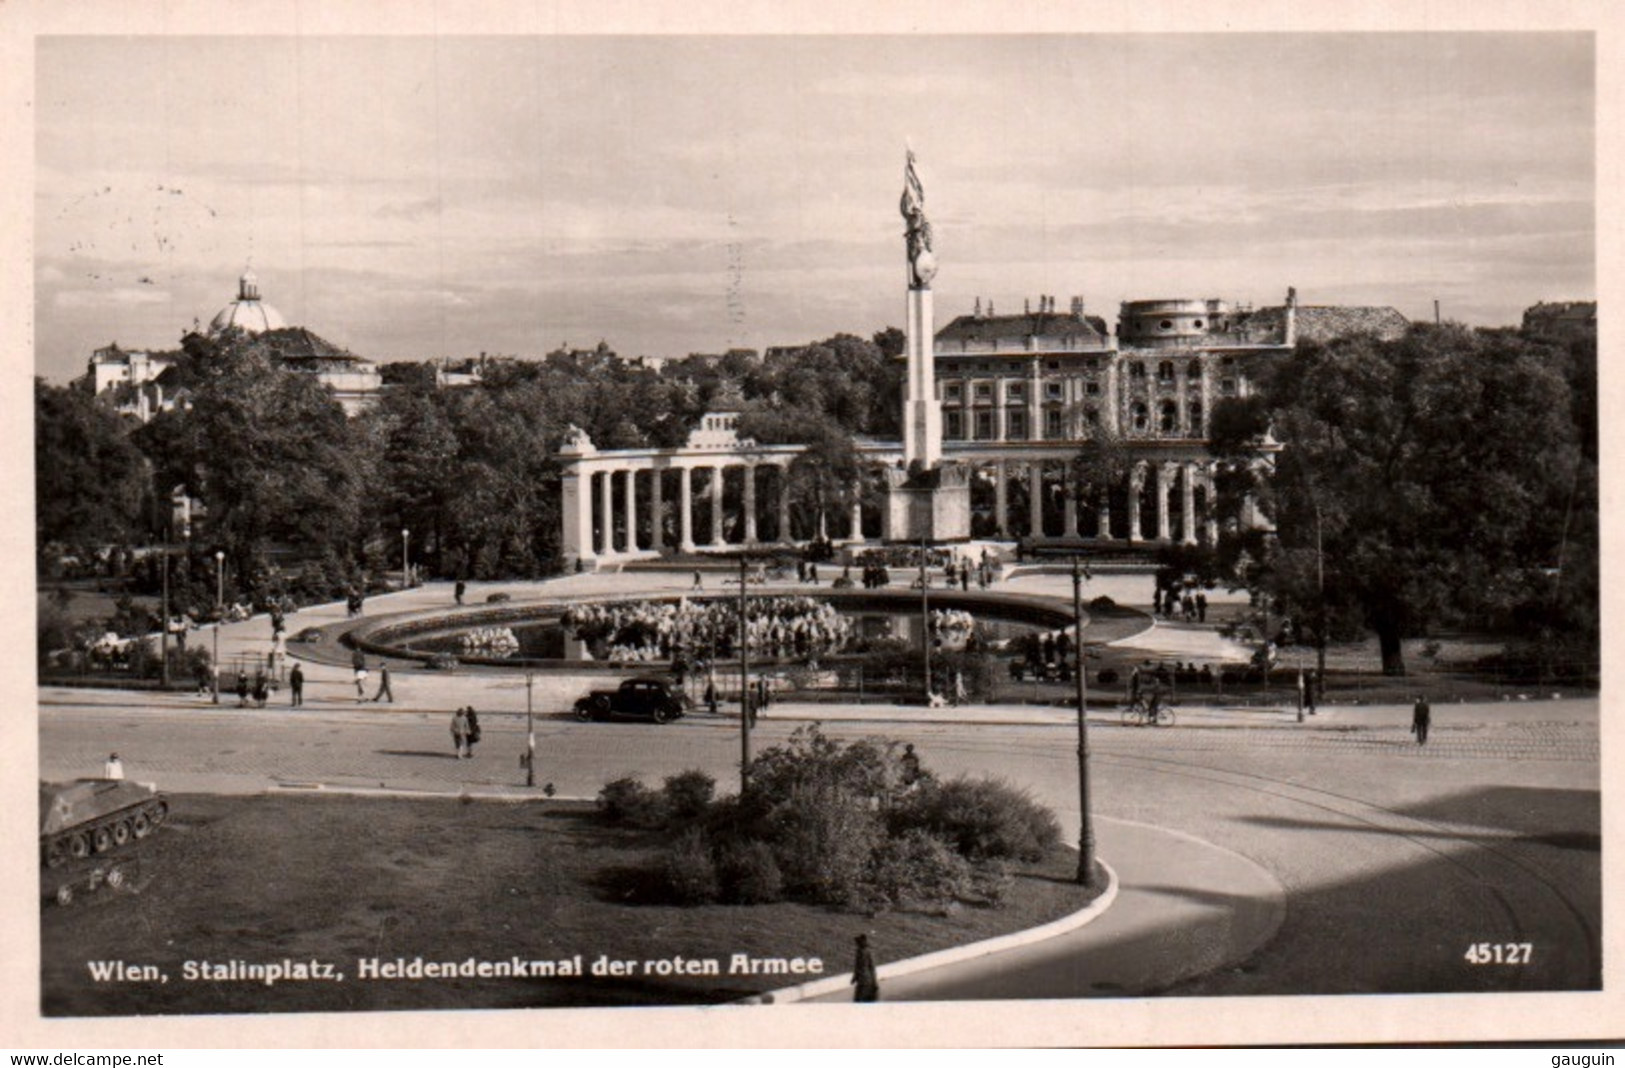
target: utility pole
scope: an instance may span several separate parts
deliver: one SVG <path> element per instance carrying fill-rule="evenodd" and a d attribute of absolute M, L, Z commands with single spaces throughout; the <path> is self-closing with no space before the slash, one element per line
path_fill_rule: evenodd
<path fill-rule="evenodd" d="M 926 706 L 930 708 L 932 693 L 931 666 L 931 652 L 932 638 L 929 607 L 929 589 L 927 568 L 928 544 L 926 537 L 922 536 L 920 546 L 920 582 L 922 597 L 922 637 L 924 676 L 924 694 Z"/>
<path fill-rule="evenodd" d="M 535 787 L 534 761 L 535 757 L 535 739 L 533 715 L 533 690 L 534 676 L 533 672 L 527 672 L 525 677 L 526 681 L 527 705 L 527 750 L 525 762 L 526 770 L 526 787 Z"/>
<path fill-rule="evenodd" d="M 1074 557 L 1072 574 L 1074 591 L 1075 649 L 1077 690 L 1077 749 L 1080 817 L 1079 857 L 1076 881 L 1081 885 L 1093 888 L 1095 881 L 1095 840 L 1090 807 L 1088 766 L 1089 750 L 1086 714 L 1087 693 L 1086 664 L 1083 635 L 1082 585 L 1086 571 L 1081 568 L 1078 558 Z"/>
<path fill-rule="evenodd" d="M 1316 548 L 1318 611 L 1319 618 L 1316 629 L 1317 661 L 1316 672 L 1313 684 L 1316 688 L 1314 705 L 1318 708 L 1324 695 L 1327 639 L 1327 609 L 1326 605 L 1322 527 L 1322 512 L 1318 499 L 1314 503 L 1316 522 Z"/>
<path fill-rule="evenodd" d="M 745 555 L 741 554 L 739 561 L 739 644 L 741 703 L 741 791 L 748 785 L 751 756 L 750 734 L 751 728 L 751 697 L 749 681 L 748 632 L 747 619 L 747 593 L 748 563 Z"/>
<path fill-rule="evenodd" d="M 161 555 L 162 577 L 162 597 L 160 639 L 160 654 L 161 684 L 164 689 L 168 688 L 170 679 L 167 648 L 170 619 L 169 594 L 169 549 L 170 529 L 166 526 L 165 537 Z"/>
<path fill-rule="evenodd" d="M 219 645 L 220 631 L 224 621 L 223 596 L 223 565 L 225 554 L 223 550 L 217 550 L 215 556 L 217 567 L 217 586 L 216 617 L 214 631 L 213 674 L 213 690 L 212 699 L 214 704 L 219 705 L 221 667 L 219 657 Z"/>

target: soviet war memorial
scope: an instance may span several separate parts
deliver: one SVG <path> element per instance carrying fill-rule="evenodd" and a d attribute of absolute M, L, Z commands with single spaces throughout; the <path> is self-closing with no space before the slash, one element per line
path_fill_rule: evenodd
<path fill-rule="evenodd" d="M 624 39 L 41 39 L 34 425 L 39 787 L 38 1010 L 47 1020 L 432 1010 L 722 1006 L 759 1017 L 822 1001 L 1220 1004 L 1243 1020 L 1270 994 L 1347 997 L 1376 1028 L 1406 995 L 1472 995 L 1515 1022 L 1532 995 L 1602 990 L 1600 547 L 1591 39 L 1583 34 L 1255 37 Z M 1071 117 L 1057 126 L 1022 103 L 1035 90 Z M 1305 141 L 1334 112 L 1344 137 Z"/>

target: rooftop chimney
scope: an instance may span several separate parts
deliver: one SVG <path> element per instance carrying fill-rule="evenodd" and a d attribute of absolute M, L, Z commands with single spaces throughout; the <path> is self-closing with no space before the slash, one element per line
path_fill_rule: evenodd
<path fill-rule="evenodd" d="M 1075 320 L 1082 321 L 1084 318 L 1084 301 L 1082 296 L 1073 296 L 1071 300 L 1070 314 Z"/>

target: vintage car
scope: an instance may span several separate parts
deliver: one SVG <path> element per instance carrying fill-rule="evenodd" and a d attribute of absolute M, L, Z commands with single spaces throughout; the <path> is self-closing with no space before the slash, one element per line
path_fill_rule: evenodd
<path fill-rule="evenodd" d="M 574 707 L 576 717 L 581 720 L 608 720 L 614 718 L 637 718 L 663 723 L 683 715 L 687 705 L 687 697 L 665 678 L 628 678 L 615 690 L 595 690 L 578 700 Z"/>

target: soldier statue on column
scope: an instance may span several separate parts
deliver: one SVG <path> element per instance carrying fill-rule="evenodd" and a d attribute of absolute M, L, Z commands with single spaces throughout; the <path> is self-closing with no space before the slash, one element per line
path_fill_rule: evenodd
<path fill-rule="evenodd" d="M 923 187 L 917 174 L 913 151 L 908 150 L 905 169 L 905 186 L 900 205 L 900 211 L 907 224 L 905 236 L 910 273 L 910 287 L 916 289 L 927 289 L 937 269 L 932 249 L 932 232 L 930 224 L 925 215 Z"/>

